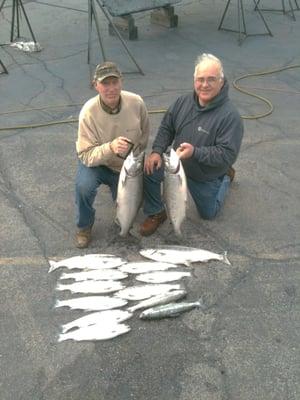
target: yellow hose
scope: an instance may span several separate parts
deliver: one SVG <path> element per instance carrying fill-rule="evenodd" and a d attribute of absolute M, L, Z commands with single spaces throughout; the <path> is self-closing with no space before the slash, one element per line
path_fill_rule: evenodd
<path fill-rule="evenodd" d="M 244 116 L 244 115 L 240 116 L 244 119 L 257 119 L 265 117 L 269 115 L 273 112 L 274 108 L 271 102 L 266 98 L 253 93 L 237 85 L 237 81 L 238 82 L 246 78 L 266 75 L 280 72 L 286 70 L 295 68 L 299 68 L 300 67 L 299 63 L 295 65 L 287 66 L 288 67 L 283 67 L 267 71 L 264 71 L 250 74 L 246 74 L 237 78 L 233 81 L 233 85 L 235 89 L 247 95 L 251 96 L 260 100 L 267 104 L 269 108 L 269 110 L 264 113 L 255 115 Z"/>

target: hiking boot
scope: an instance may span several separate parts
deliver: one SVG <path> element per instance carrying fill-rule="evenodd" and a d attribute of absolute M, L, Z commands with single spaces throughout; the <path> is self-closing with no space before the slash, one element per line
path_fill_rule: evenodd
<path fill-rule="evenodd" d="M 167 215 L 165 210 L 164 210 L 160 212 L 160 213 L 148 216 L 145 220 L 140 226 L 140 234 L 143 236 L 148 236 L 152 235 L 163 222 L 167 219 Z"/>
<path fill-rule="evenodd" d="M 229 168 L 226 173 L 226 175 L 228 175 L 230 179 L 230 183 L 231 182 L 234 180 L 235 174 L 235 169 L 233 167 L 229 167 Z"/>
<path fill-rule="evenodd" d="M 84 229 L 80 229 L 76 232 L 75 239 L 75 246 L 78 248 L 87 248 L 91 240 L 91 235 L 92 227 L 89 227 Z"/>

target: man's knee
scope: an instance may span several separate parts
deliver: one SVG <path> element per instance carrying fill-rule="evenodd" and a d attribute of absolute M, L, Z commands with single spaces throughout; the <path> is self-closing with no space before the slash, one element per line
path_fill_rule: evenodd
<path fill-rule="evenodd" d="M 85 197 L 91 195 L 89 194 L 93 193 L 95 189 L 94 185 L 91 185 L 90 182 L 86 181 L 78 181 L 80 182 L 76 182 L 76 191 L 81 197 Z"/>
<path fill-rule="evenodd" d="M 212 220 L 216 218 L 219 210 L 215 209 L 205 209 L 205 210 L 197 208 L 198 212 L 201 218 L 205 220 Z"/>

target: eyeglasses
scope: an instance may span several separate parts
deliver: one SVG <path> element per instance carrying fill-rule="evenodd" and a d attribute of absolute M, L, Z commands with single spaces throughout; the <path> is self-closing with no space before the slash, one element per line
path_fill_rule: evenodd
<path fill-rule="evenodd" d="M 221 77 L 211 76 L 206 78 L 202 77 L 198 77 L 194 80 L 201 84 L 204 84 L 205 82 L 209 85 L 213 85 L 214 84 L 218 81 L 221 80 Z"/>

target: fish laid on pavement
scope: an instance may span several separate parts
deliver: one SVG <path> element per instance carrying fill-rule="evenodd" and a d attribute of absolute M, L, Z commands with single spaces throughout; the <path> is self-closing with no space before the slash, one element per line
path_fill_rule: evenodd
<path fill-rule="evenodd" d="M 137 275 L 135 278 L 136 280 L 147 283 L 159 283 L 170 282 L 179 280 L 184 277 L 191 276 L 191 272 L 170 271 L 157 271 L 155 272 L 151 272 Z"/>
<path fill-rule="evenodd" d="M 91 270 L 79 272 L 68 273 L 64 273 L 60 276 L 60 280 L 64 280 L 71 279 L 76 281 L 95 280 L 95 281 L 100 280 L 120 280 L 124 279 L 128 277 L 128 274 L 124 272 L 114 269 L 98 269 L 96 270 Z"/>
<path fill-rule="evenodd" d="M 106 296 L 85 296 L 87 297 L 82 297 L 65 300 L 57 300 L 54 306 L 55 308 L 64 307 L 68 307 L 73 310 L 77 310 L 96 311 L 112 309 L 122 307 L 128 303 L 126 299 Z"/>
<path fill-rule="evenodd" d="M 158 305 L 165 304 L 181 299 L 186 296 L 187 292 L 183 289 L 178 289 L 180 290 L 173 290 L 173 291 L 158 295 L 152 297 L 143 301 L 142 301 L 135 305 L 130 307 L 127 309 L 129 312 L 133 312 L 136 310 L 143 309 L 151 307 Z"/>
<path fill-rule="evenodd" d="M 70 284 L 59 284 L 56 286 L 56 290 L 63 291 L 65 290 L 70 291 L 73 293 L 95 293 L 93 294 L 110 293 L 115 292 L 125 288 L 125 287 L 121 282 L 117 281 L 98 281 L 88 280 L 86 281 L 81 281 Z"/>
<path fill-rule="evenodd" d="M 117 324 L 106 326 L 96 324 L 77 329 L 67 333 L 60 334 L 58 338 L 58 342 L 70 339 L 76 341 L 101 340 L 106 340 L 111 339 L 117 336 L 121 335 L 130 331 L 130 327 L 125 324 Z"/>
<path fill-rule="evenodd" d="M 224 254 L 219 254 L 215 253 L 205 250 L 191 247 L 181 246 L 162 246 L 164 247 L 147 249 L 140 250 L 140 254 L 145 257 L 153 260 L 163 262 L 167 262 L 179 264 L 183 264 L 189 267 L 192 263 L 199 262 L 206 262 L 210 260 L 218 260 L 230 265 L 230 263 L 227 257 L 227 252 L 224 252 Z"/>
<path fill-rule="evenodd" d="M 132 151 L 125 160 L 121 169 L 118 183 L 116 207 L 116 218 L 121 228 L 120 235 L 123 237 L 127 235 L 131 227 L 141 205 L 143 196 L 143 179 L 144 157 L 144 152 L 140 153 L 136 158 Z"/>
<path fill-rule="evenodd" d="M 114 324 L 122 322 L 132 317 L 132 313 L 128 311 L 122 310 L 112 309 L 114 310 L 109 310 L 94 312 L 85 316 L 72 321 L 61 326 L 63 334 L 73 328 L 81 328 L 92 325 L 98 324 L 102 324 L 106 326 L 110 326 Z"/>
<path fill-rule="evenodd" d="M 114 296 L 125 299 L 130 300 L 143 300 L 152 296 L 172 291 L 173 290 L 181 289 L 183 287 L 179 284 L 146 284 L 144 285 L 128 287 L 114 294 Z"/>
<path fill-rule="evenodd" d="M 52 272 L 58 268 L 63 267 L 70 269 L 83 269 L 92 270 L 100 268 L 115 268 L 127 262 L 123 259 L 109 254 L 88 254 L 83 256 L 76 256 L 58 261 L 49 260 L 50 267 L 48 272 Z"/>
<path fill-rule="evenodd" d="M 141 262 L 129 262 L 117 268 L 121 271 L 127 273 L 138 274 L 145 273 L 153 271 L 160 271 L 167 270 L 173 268 L 178 268 L 178 265 L 173 263 L 158 262 L 148 261 L 145 261 Z"/>
<path fill-rule="evenodd" d="M 191 310 L 195 308 L 204 308 L 203 302 L 200 300 L 195 302 L 183 302 L 177 303 L 175 302 L 159 306 L 149 308 L 143 311 L 140 315 L 140 319 L 157 319 L 171 317 L 176 317 L 182 313 Z"/>
<path fill-rule="evenodd" d="M 173 226 L 176 235 L 181 237 L 181 226 L 186 214 L 187 194 L 187 185 L 185 173 L 181 161 L 175 151 L 171 149 L 170 155 L 163 153 L 164 165 L 163 197 L 165 201 L 167 214 Z"/>

